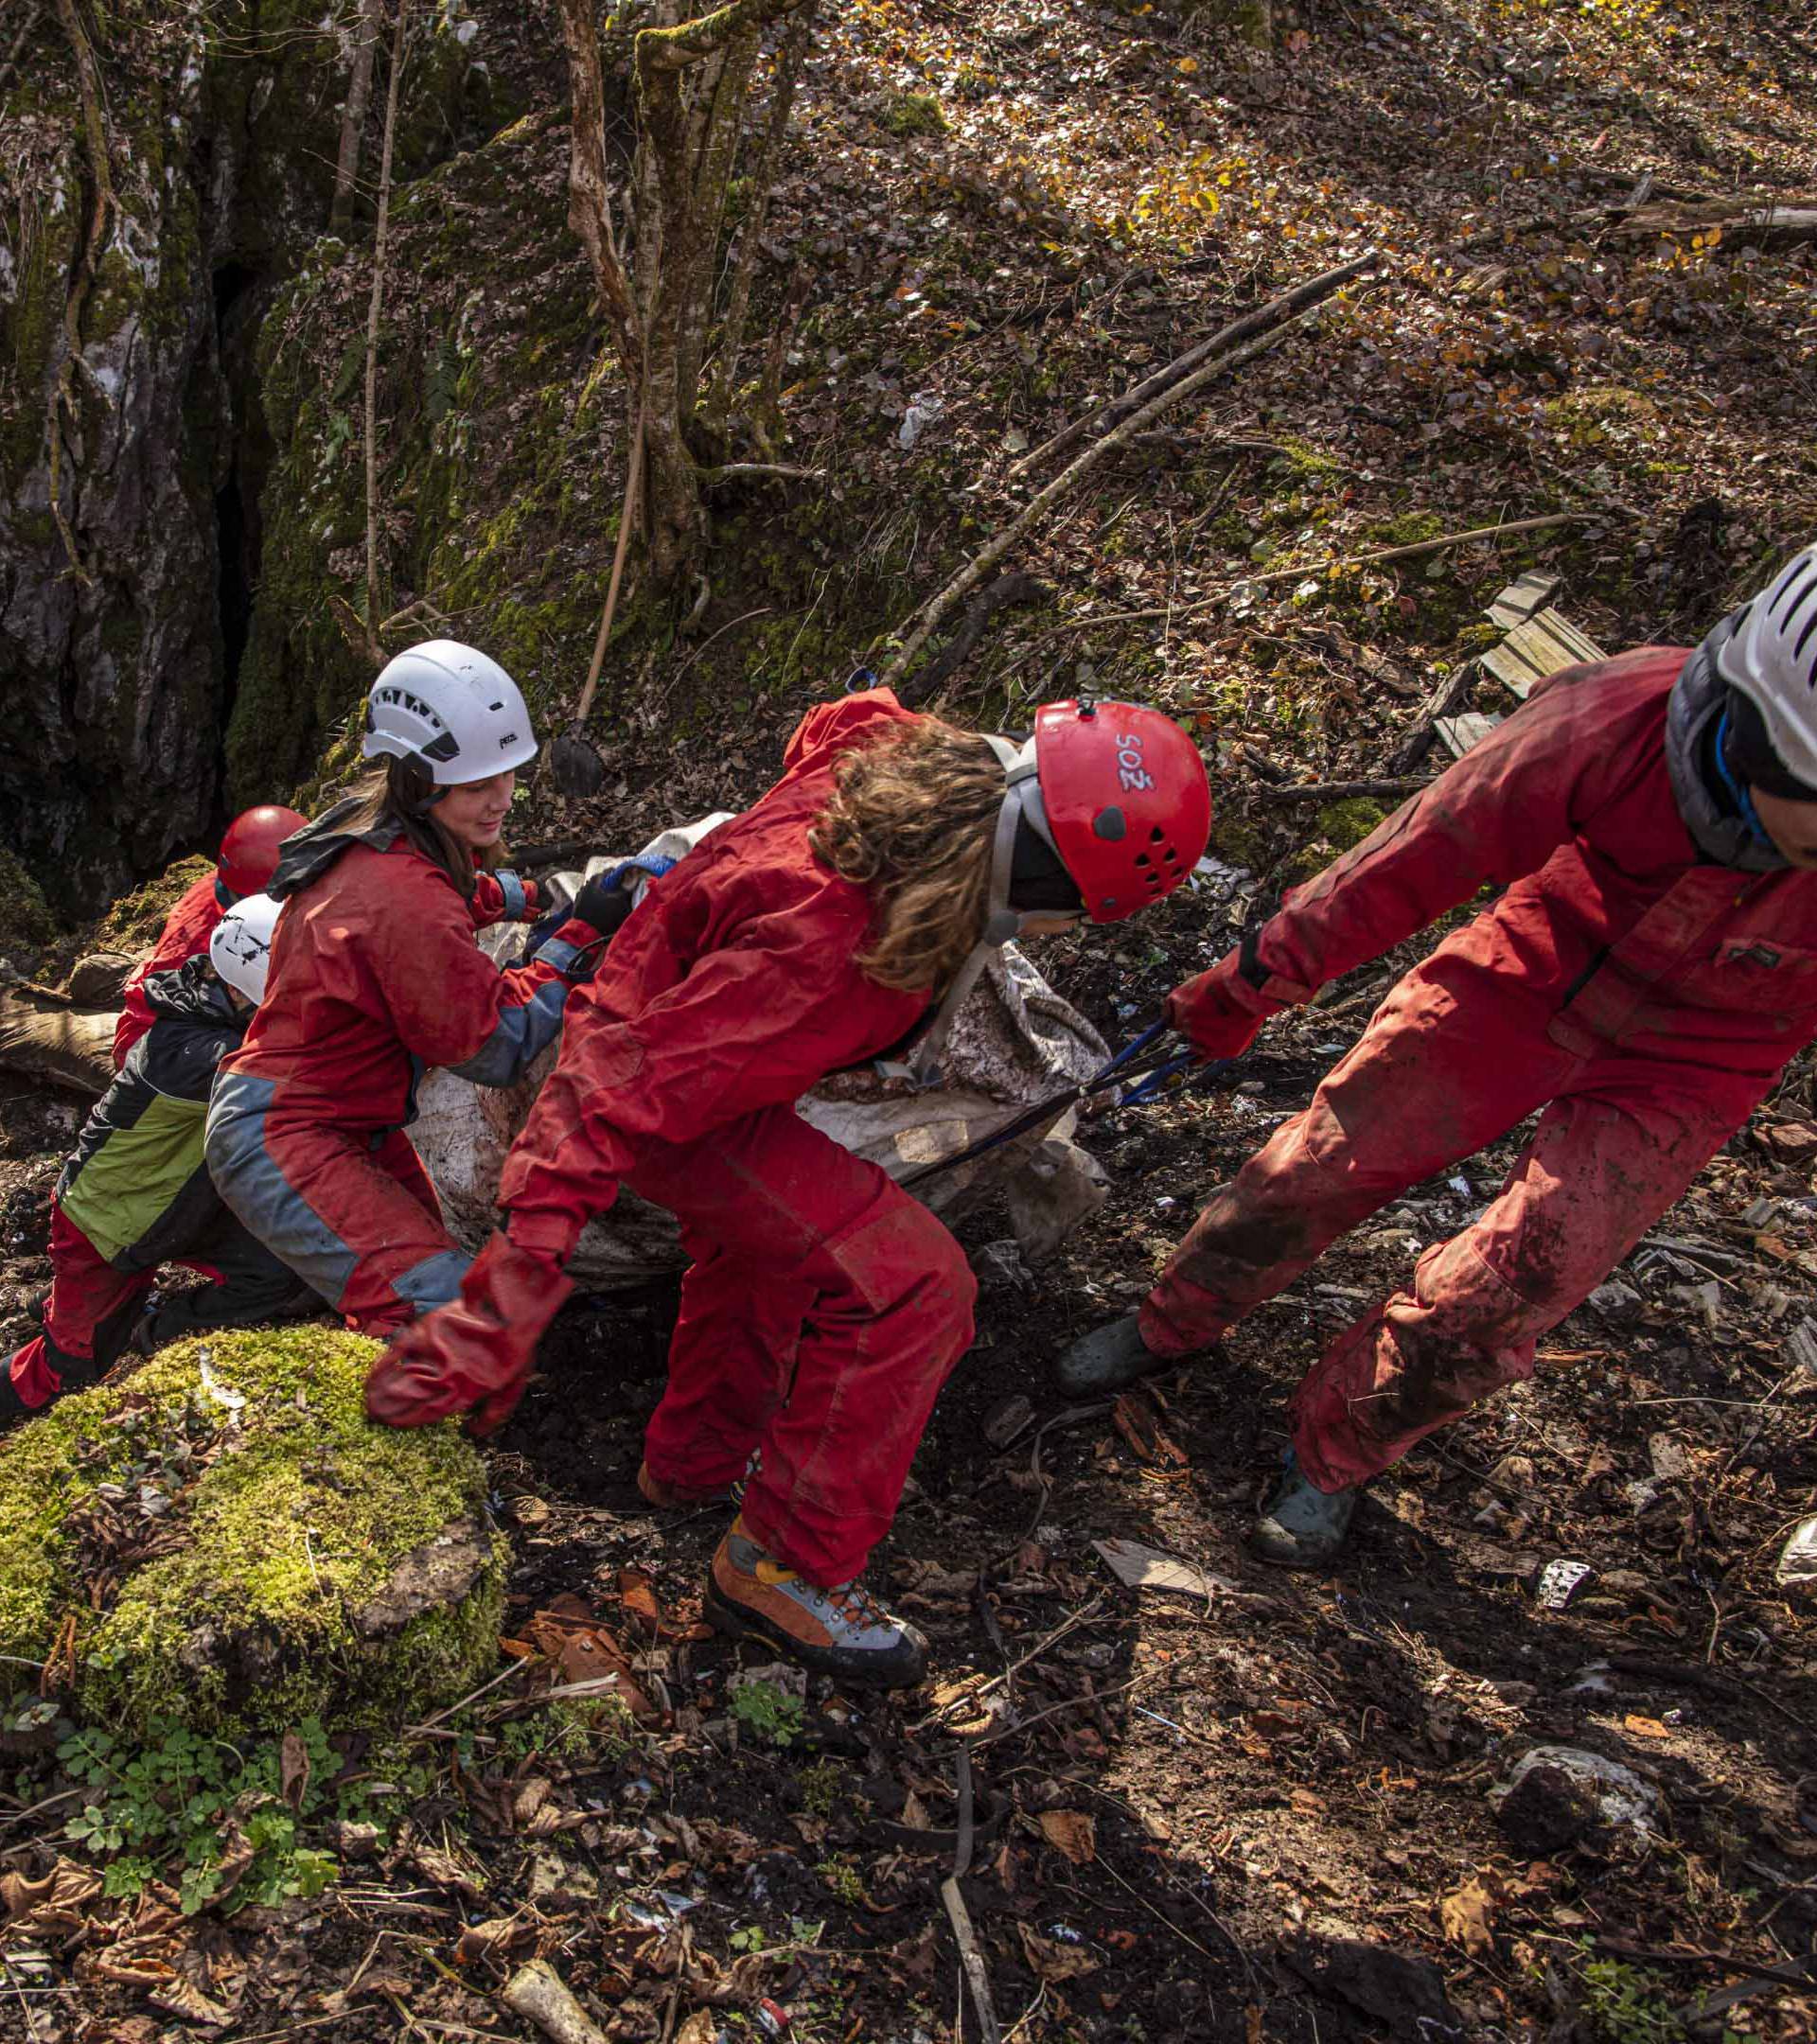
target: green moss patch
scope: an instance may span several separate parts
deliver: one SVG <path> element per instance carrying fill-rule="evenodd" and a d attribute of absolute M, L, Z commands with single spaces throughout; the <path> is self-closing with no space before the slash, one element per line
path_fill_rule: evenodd
<path fill-rule="evenodd" d="M 214 870 L 214 862 L 201 855 L 176 862 L 115 903 L 95 929 L 93 947 L 131 951 L 150 949 L 155 944 L 167 917 L 190 887 Z"/>
<path fill-rule="evenodd" d="M 478 1455 L 452 1425 L 398 1433 L 365 1420 L 362 1387 L 377 1344 L 337 1331 L 309 1327 L 225 1333 L 175 1346 L 132 1377 L 60 1401 L 0 1446 L 0 1654 L 49 1661 L 73 1630 L 73 1702 L 80 1718 L 142 1734 L 156 1720 L 218 1731 L 238 1726 L 276 1730 L 304 1719 L 381 1725 L 431 1710 L 473 1687 L 494 1662 L 506 1548 L 485 1513 L 485 1481 Z"/>

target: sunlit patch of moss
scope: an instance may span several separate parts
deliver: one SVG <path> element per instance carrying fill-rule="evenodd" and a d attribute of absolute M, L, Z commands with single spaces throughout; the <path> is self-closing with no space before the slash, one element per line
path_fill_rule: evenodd
<path fill-rule="evenodd" d="M 95 932 L 95 947 L 132 951 L 150 948 L 155 943 L 171 909 L 193 884 L 214 872 L 214 863 L 203 855 L 178 861 L 113 904 Z"/>
<path fill-rule="evenodd" d="M 367 1422 L 362 1390 L 376 1344 L 335 1330 L 308 1327 L 224 1333 L 178 1345 L 125 1381 L 61 1401 L 0 1447 L 0 1652 L 43 1662 L 75 1618 L 75 1703 L 83 1719 L 141 1731 L 158 1718 L 207 1729 L 284 1727 L 300 1719 L 385 1724 L 435 1708 L 481 1680 L 495 1657 L 506 1546 L 486 1519 L 483 1465 L 452 1425 L 397 1433 Z M 413 1557 L 471 1555 L 463 1595 L 382 1629 L 362 1619 Z M 96 1559 L 81 1554 L 80 1512 L 108 1495 L 134 1531 L 170 1534 L 169 1551 L 101 1564 L 119 1577 L 97 1613 L 87 1592 Z"/>

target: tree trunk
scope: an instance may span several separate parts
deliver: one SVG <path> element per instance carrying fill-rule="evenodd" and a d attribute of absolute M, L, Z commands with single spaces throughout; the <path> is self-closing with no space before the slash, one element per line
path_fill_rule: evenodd
<path fill-rule="evenodd" d="M 369 101 L 376 53 L 383 24 L 383 0 L 363 0 L 342 122 L 335 184 L 331 204 L 328 232 L 344 238 L 348 228 Z"/>
<path fill-rule="evenodd" d="M 760 155 L 752 174 L 750 204 L 740 231 L 738 251 L 722 327 L 718 357 L 703 410 L 707 429 L 715 440 L 723 440 L 749 315 L 750 300 L 781 149 L 820 0 L 806 0 L 790 22 L 777 59 L 768 119 Z"/>

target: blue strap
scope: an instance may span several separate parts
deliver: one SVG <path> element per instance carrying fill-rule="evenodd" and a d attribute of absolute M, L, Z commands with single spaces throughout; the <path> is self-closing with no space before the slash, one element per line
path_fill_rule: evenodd
<path fill-rule="evenodd" d="M 1725 709 L 1719 723 L 1715 738 L 1715 765 L 1724 786 L 1755 841 L 1776 851 L 1777 847 L 1760 820 L 1749 790 L 1736 779 L 1726 760 L 1726 744 L 1729 732 L 1730 712 Z"/>
<path fill-rule="evenodd" d="M 605 878 L 608 888 L 621 886 L 632 872 L 642 871 L 652 878 L 662 877 L 673 869 L 678 861 L 662 855 L 647 851 L 623 861 Z"/>
<path fill-rule="evenodd" d="M 503 920 L 515 922 L 523 920 L 527 900 L 524 884 L 517 872 L 509 869 L 498 869 L 493 876 L 501 887 L 503 902 Z"/>

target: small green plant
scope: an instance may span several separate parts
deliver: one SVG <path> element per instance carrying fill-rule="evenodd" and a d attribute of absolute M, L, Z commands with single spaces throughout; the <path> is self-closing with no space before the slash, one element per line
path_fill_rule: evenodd
<path fill-rule="evenodd" d="M 828 1859 L 816 1866 L 817 1875 L 834 1897 L 850 1909 L 861 1908 L 865 1900 L 865 1891 L 861 1877 L 856 1869 L 847 1862 L 837 1859 Z"/>
<path fill-rule="evenodd" d="M 1580 1982 L 1593 2034 L 1603 2044 L 1688 2044 L 1693 2035 L 1664 1997 L 1665 1982 L 1655 1974 L 1614 1958 L 1589 1959 L 1583 1968 Z M 1721 2044 L 1760 2044 L 1755 2034 L 1723 2029 Z"/>
<path fill-rule="evenodd" d="M 824 1820 L 830 1818 L 838 1807 L 842 1797 L 844 1770 L 839 1762 L 824 1758 L 803 1770 L 798 1777 L 803 1811 L 810 1817 Z"/>
<path fill-rule="evenodd" d="M 759 1953 L 766 1949 L 768 1942 L 765 1931 L 761 1926 L 751 1925 L 734 1930 L 730 1934 L 728 1944 L 733 1951 L 746 1954 Z"/>
<path fill-rule="evenodd" d="M 333 1856 L 300 1843 L 298 1820 L 322 1805 L 336 1762 L 319 1722 L 309 1719 L 296 1733 L 287 1803 L 284 1760 L 276 1746 L 247 1758 L 231 1743 L 165 1723 L 153 1728 L 153 1741 L 140 1748 L 97 1728 L 77 1728 L 58 1747 L 58 1756 L 69 1776 L 90 1793 L 64 1829 L 73 1846 L 102 1864 L 105 1894 L 133 1895 L 160 1873 L 176 1881 L 186 1914 L 219 1901 L 226 1911 L 319 1894 L 335 1877 L 339 1867 Z"/>
<path fill-rule="evenodd" d="M 774 1682 L 762 1680 L 745 1683 L 731 1694 L 731 1715 L 747 1733 L 778 1748 L 786 1749 L 803 1735 L 805 1712 L 802 1699 L 784 1690 Z"/>

